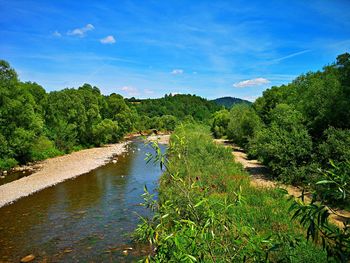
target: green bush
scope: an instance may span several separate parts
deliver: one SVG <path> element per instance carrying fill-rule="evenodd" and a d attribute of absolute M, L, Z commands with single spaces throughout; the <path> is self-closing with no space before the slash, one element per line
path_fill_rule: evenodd
<path fill-rule="evenodd" d="M 285 104 L 280 104 L 270 112 L 270 116 L 271 122 L 269 126 L 258 131 L 253 138 L 250 139 L 248 147 L 250 156 L 256 157 L 271 169 L 273 176 L 282 180 L 282 181 L 295 184 L 303 182 L 307 178 L 309 173 L 312 172 L 311 157 L 312 151 L 312 139 L 303 123 L 302 115 L 297 111 Z"/>
<path fill-rule="evenodd" d="M 44 136 L 40 136 L 33 145 L 31 151 L 31 160 L 36 161 L 54 157 L 62 154 L 64 153 L 60 151 L 55 147 L 54 143 Z"/>
<path fill-rule="evenodd" d="M 329 160 L 333 160 L 335 163 L 344 162 L 347 160 L 350 160 L 350 130 L 346 130 L 338 129 L 331 127 L 324 132 L 324 140 L 319 144 L 318 149 L 318 156 L 320 160 L 323 164 L 328 164 Z"/>
<path fill-rule="evenodd" d="M 7 170 L 17 165 L 19 163 L 13 158 L 0 158 L 0 170 Z"/>
<path fill-rule="evenodd" d="M 213 134 L 215 138 L 220 138 L 224 136 L 226 136 L 228 126 L 230 119 L 229 111 L 225 109 L 218 111 L 213 114 L 213 118 L 211 126 L 211 131 Z"/>
<path fill-rule="evenodd" d="M 299 183 L 304 181 L 306 176 L 305 171 L 305 165 L 307 165 L 311 158 L 312 142 L 311 138 L 305 128 L 301 126 L 290 129 L 292 130 L 287 130 L 281 127 L 276 124 L 272 124 L 270 127 L 260 130 L 253 139 L 249 142 L 249 153 L 253 156 L 257 156 L 259 160 L 270 168 L 275 177 L 289 183 Z"/>
<path fill-rule="evenodd" d="M 116 121 L 113 121 L 109 119 L 105 119 L 99 123 L 98 124 L 93 126 L 93 130 L 92 131 L 95 145 L 102 145 L 108 143 L 114 142 L 120 139 L 121 138 L 121 134 L 120 134 L 118 125 Z"/>
<path fill-rule="evenodd" d="M 149 161 L 161 162 L 161 166 L 165 168 L 165 172 L 161 178 L 159 190 L 159 202 L 153 200 L 152 195 L 146 191 L 144 195 L 145 205 L 153 210 L 154 216 L 150 219 L 143 219 L 136 231 L 135 235 L 137 239 L 150 242 L 155 250 L 155 254 L 150 255 L 146 261 L 163 262 L 327 262 L 327 258 L 322 250 L 307 242 L 300 234 L 301 229 L 299 225 L 291 222 L 287 211 L 290 203 L 279 190 L 257 189 L 250 186 L 249 178 L 240 164 L 234 162 L 230 150 L 213 142 L 207 127 L 195 125 L 187 125 L 178 127 L 172 137 L 167 153 L 163 155 L 157 145 L 152 144 L 158 154 L 149 156 Z"/>
<path fill-rule="evenodd" d="M 243 104 L 239 104 L 234 106 L 233 106 L 230 112 L 230 119 L 228 124 L 227 133 L 227 137 L 232 140 L 239 145 L 244 147 L 248 142 L 250 138 L 254 137 L 255 133 L 262 128 L 262 123 L 259 117 L 251 106 Z"/>
<path fill-rule="evenodd" d="M 349 160 L 336 164 L 330 160 L 330 168 L 325 170 L 320 170 L 321 174 L 318 179 L 315 185 L 315 190 L 318 196 L 322 201 L 330 203 L 339 207 L 344 206 L 350 209 L 350 195 L 349 197 L 350 189 L 350 161 Z"/>

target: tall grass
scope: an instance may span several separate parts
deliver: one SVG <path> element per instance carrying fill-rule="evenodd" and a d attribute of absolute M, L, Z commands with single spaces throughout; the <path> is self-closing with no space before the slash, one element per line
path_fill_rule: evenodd
<path fill-rule="evenodd" d="M 154 217 L 150 219 L 144 219 L 137 229 L 135 235 L 139 240 L 148 241 L 154 246 L 155 253 L 149 256 L 145 261 L 166 262 L 327 262 L 326 254 L 321 249 L 306 241 L 303 236 L 301 227 L 290 220 L 288 210 L 290 203 L 283 192 L 277 189 L 257 189 L 250 186 L 249 178 L 241 165 L 234 162 L 230 150 L 213 143 L 209 130 L 205 127 L 192 124 L 178 127 L 172 136 L 170 145 L 165 156 L 158 150 L 156 155 L 149 157 L 166 168 L 160 182 L 158 201 L 153 200 L 151 195 L 146 192 L 144 196 L 146 205 L 154 211 Z"/>

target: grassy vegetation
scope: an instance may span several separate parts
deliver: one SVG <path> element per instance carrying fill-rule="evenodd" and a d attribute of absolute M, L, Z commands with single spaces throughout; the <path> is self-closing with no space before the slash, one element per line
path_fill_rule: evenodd
<path fill-rule="evenodd" d="M 146 205 L 154 211 L 154 217 L 150 219 L 144 219 L 136 231 L 136 236 L 139 240 L 148 241 L 154 246 L 156 253 L 144 259 L 159 262 L 256 262 L 266 261 L 275 262 L 327 262 L 326 253 L 306 240 L 303 236 L 304 231 L 301 226 L 290 220 L 291 216 L 288 212 L 291 202 L 287 200 L 284 193 L 280 190 L 257 189 L 250 186 L 248 176 L 240 164 L 234 162 L 230 150 L 215 144 L 212 139 L 208 127 L 193 125 L 179 126 L 172 136 L 170 145 L 166 155 L 162 155 L 156 145 L 157 154 L 148 158 L 159 163 L 166 169 L 161 179 L 159 190 L 159 200 L 155 201 L 152 195 L 146 192 L 144 196 Z"/>

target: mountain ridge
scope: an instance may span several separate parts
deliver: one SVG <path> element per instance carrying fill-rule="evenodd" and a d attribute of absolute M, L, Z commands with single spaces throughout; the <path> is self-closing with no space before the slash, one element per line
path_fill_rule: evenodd
<path fill-rule="evenodd" d="M 252 102 L 242 99 L 234 97 L 226 96 L 227 97 L 222 97 L 212 100 L 210 100 L 218 105 L 223 106 L 229 108 L 231 108 L 233 105 L 242 103 L 247 104 L 252 104 Z"/>

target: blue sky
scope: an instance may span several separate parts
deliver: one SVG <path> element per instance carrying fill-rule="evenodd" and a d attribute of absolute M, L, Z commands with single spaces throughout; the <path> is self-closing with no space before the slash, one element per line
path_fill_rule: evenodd
<path fill-rule="evenodd" d="M 17 71 L 22 81 L 35 81 L 49 91 L 78 86 L 87 83 L 98 86 L 104 94 L 115 92 L 127 97 L 159 97 L 167 93 L 185 93 L 196 94 L 210 99 L 223 96 L 233 96 L 253 100 L 269 87 L 290 82 L 299 74 L 320 69 L 325 65 L 334 61 L 337 55 L 350 50 L 350 1 L 323 0 L 305 1 L 232 1 L 125 1 L 121 0 L 93 1 L 40 1 L 0 0 L 0 30 L 1 34 L 0 47 L 0 58 L 8 61 Z"/>

